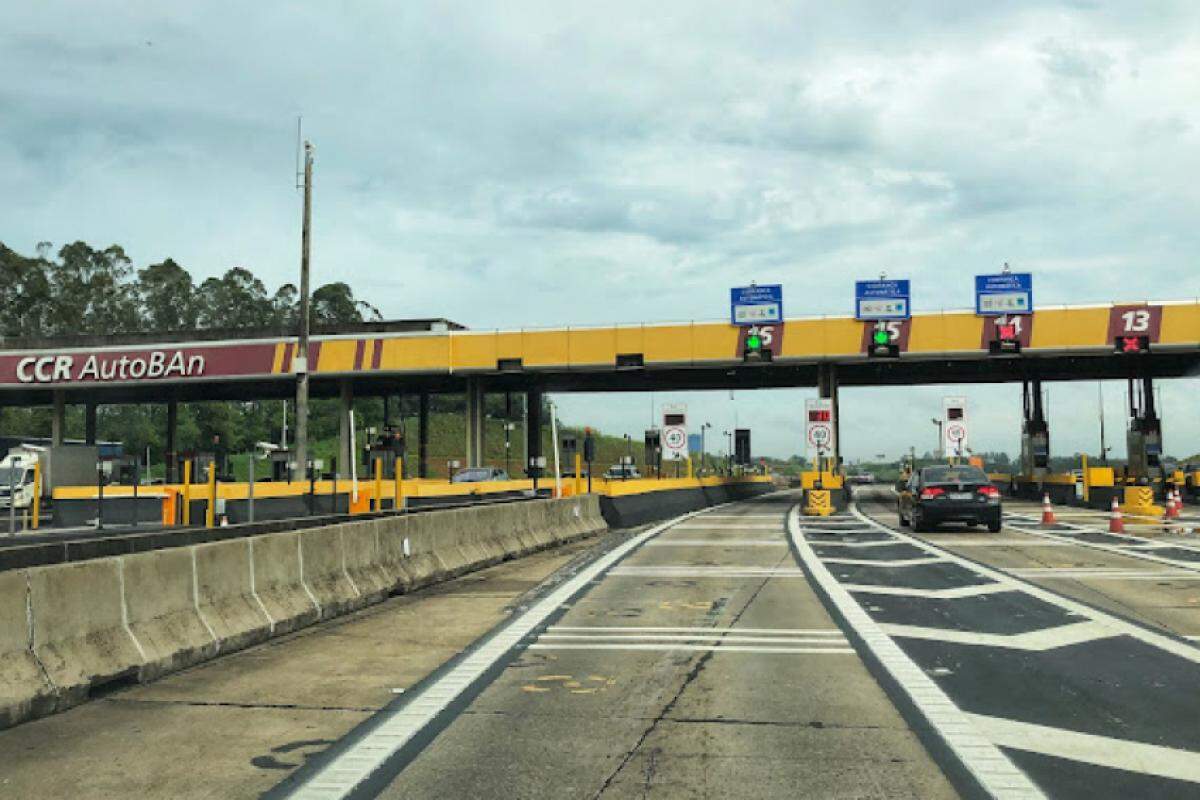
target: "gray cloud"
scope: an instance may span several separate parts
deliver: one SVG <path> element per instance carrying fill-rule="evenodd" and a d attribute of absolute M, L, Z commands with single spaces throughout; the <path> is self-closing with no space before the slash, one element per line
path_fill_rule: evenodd
<path fill-rule="evenodd" d="M 298 259 L 299 200 L 293 185 L 295 115 L 317 145 L 314 259 L 319 279 L 346 279 L 390 316 L 445 315 L 479 328 L 724 317 L 728 286 L 750 280 L 784 282 L 790 314 L 848 313 L 852 280 L 884 270 L 913 278 L 918 309 L 970 306 L 970 275 L 1008 262 L 1036 270 L 1040 303 L 1200 295 L 1197 214 L 1200 203 L 1200 87 L 1194 79 L 1200 12 L 1191 2 L 840 3 L 722 3 L 500 4 L 358 3 L 339 9 L 271 3 L 182 4 L 43 2 L 9 9 L 0 39 L 0 116 L 0 240 L 29 252 L 39 240 L 123 243 L 139 264 L 172 256 L 204 277 L 244 263 L 272 284 L 293 279 Z M 642 426 L 642 400 L 570 398 L 563 405 L 633 431 Z M 791 452 L 800 437 L 781 393 L 738 401 L 780 420 L 777 452 Z M 921 426 L 923 411 L 872 436 L 895 451 Z M 1086 427 L 1065 415 L 1055 442 L 1082 447 Z M 1011 391 L 980 388 L 977 402 L 1011 411 Z M 1015 447 L 1015 429 L 997 416 L 996 443 Z M 938 389 L 912 392 L 912 405 L 937 404 Z M 1200 423 L 1180 422 L 1179 435 L 1200 438 Z"/>

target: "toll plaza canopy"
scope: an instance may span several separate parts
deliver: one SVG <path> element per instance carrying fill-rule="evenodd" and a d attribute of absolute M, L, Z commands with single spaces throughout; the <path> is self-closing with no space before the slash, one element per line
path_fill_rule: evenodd
<path fill-rule="evenodd" d="M 821 366 L 836 364 L 840 385 L 870 385 L 1183 376 L 1200 373 L 1200 300 L 1039 308 L 1030 315 L 999 320 L 966 311 L 926 313 L 890 323 L 863 322 L 849 317 L 796 318 L 755 329 L 766 355 L 752 364 L 744 358 L 747 328 L 720 322 L 654 323 L 610 326 L 474 331 L 443 319 L 378 322 L 317 331 L 310 342 L 307 362 L 314 394 L 333 395 L 348 381 L 357 396 L 408 391 L 460 391 L 468 378 L 485 377 L 490 390 L 602 391 L 815 386 Z M 210 331 L 197 333 L 0 341 L 0 405 L 51 404 L 55 395 L 70 402 L 118 403 L 290 397 L 294 390 L 296 336 L 278 331 Z M 894 339 L 896 358 L 871 357 L 872 337 L 884 324 Z M 993 353 L 1000 326 L 1019 341 L 1019 352 Z M 1122 338 L 1137 341 L 1136 354 L 1122 351 Z"/>

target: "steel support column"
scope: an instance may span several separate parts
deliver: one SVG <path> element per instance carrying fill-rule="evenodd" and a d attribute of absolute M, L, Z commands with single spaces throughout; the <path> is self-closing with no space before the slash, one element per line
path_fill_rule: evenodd
<path fill-rule="evenodd" d="M 418 417 L 417 421 L 418 433 L 418 453 L 417 476 L 421 478 L 428 478 L 429 413 L 430 407 L 430 400 L 429 391 L 421 390 L 418 394 Z"/>
<path fill-rule="evenodd" d="M 832 363 L 825 363 L 818 366 L 818 391 L 821 398 L 831 400 L 833 415 L 833 434 L 834 444 L 832 456 L 835 469 L 840 467 L 841 461 L 840 450 L 841 446 L 840 427 L 839 385 L 837 371 L 837 365 Z"/>
<path fill-rule="evenodd" d="M 97 415 L 98 405 L 93 401 L 88 401 L 85 405 L 85 435 L 84 433 L 85 444 L 95 446 L 97 439 Z"/>
<path fill-rule="evenodd" d="M 53 407 L 51 425 L 51 442 L 53 446 L 61 446 L 65 439 L 66 412 L 65 393 L 60 390 L 55 390 L 53 394 Z"/>
<path fill-rule="evenodd" d="M 348 380 L 342 380 L 339 386 L 340 394 L 338 467 L 337 471 L 339 475 L 350 475 L 352 461 L 355 455 L 352 449 L 351 440 L 351 416 L 353 412 L 353 384 Z"/>
<path fill-rule="evenodd" d="M 538 389 L 533 389 L 526 392 L 526 417 L 525 421 L 527 458 L 526 465 L 526 473 L 532 475 L 531 462 L 542 455 L 542 391 Z"/>
<path fill-rule="evenodd" d="M 482 379 L 478 378 L 468 378 L 466 385 L 466 402 L 465 406 L 466 420 L 466 441 L 465 456 L 466 466 L 475 467 L 484 465 L 484 389 Z"/>

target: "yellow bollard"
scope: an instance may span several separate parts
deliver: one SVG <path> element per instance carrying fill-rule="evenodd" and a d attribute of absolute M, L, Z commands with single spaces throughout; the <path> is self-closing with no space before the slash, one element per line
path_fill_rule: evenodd
<path fill-rule="evenodd" d="M 403 459 L 399 457 L 395 459 L 394 468 L 394 480 L 395 484 L 394 491 L 394 509 L 398 510 L 403 509 L 404 505 L 403 494 Z"/>
<path fill-rule="evenodd" d="M 34 477 L 32 507 L 32 529 L 38 529 L 40 520 L 41 469 L 41 462 L 39 459 L 34 466 Z"/>
<path fill-rule="evenodd" d="M 574 495 L 578 496 L 582 494 L 582 454 L 577 452 L 574 457 Z"/>
<path fill-rule="evenodd" d="M 215 527 L 216 498 L 216 466 L 215 462 L 209 465 L 208 480 L 208 500 L 206 514 L 206 527 L 211 528 Z"/>
<path fill-rule="evenodd" d="M 375 512 L 382 511 L 382 481 L 383 477 L 382 468 L 382 459 L 377 457 L 374 462 L 375 473 L 374 476 L 374 487 L 373 507 Z"/>
<path fill-rule="evenodd" d="M 183 477 L 183 493 L 182 524 L 185 526 L 190 525 L 191 478 L 192 476 L 192 461 L 189 459 L 184 462 Z"/>

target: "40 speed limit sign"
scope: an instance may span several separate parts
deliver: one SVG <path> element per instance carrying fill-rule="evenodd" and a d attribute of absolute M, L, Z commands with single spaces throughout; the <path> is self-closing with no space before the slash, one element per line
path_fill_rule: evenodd
<path fill-rule="evenodd" d="M 806 450 L 811 453 L 821 455 L 832 453 L 835 445 L 834 416 L 832 400 L 827 398 L 806 399 L 805 414 L 805 430 Z"/>

